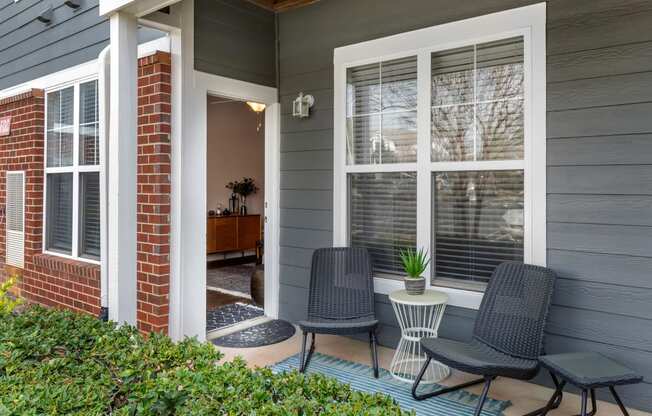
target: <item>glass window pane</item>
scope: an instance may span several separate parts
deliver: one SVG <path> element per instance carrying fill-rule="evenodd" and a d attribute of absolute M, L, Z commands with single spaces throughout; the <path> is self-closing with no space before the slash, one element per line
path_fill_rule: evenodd
<path fill-rule="evenodd" d="M 47 167 L 57 167 L 72 166 L 73 162 L 73 143 L 74 137 L 72 127 L 68 127 L 70 128 L 55 130 L 47 132 Z"/>
<path fill-rule="evenodd" d="M 47 167 L 54 167 L 71 166 L 73 162 L 73 122 L 74 90 L 73 86 L 61 90 L 48 93 L 47 102 L 47 148 L 46 163 Z"/>
<path fill-rule="evenodd" d="M 381 159 L 383 163 L 407 163 L 416 161 L 417 149 L 417 111 L 410 111 L 408 112 L 399 112 L 383 114 L 381 123 L 382 125 L 382 152 Z"/>
<path fill-rule="evenodd" d="M 474 105 L 456 105 L 454 106 L 434 107 L 432 111 L 431 134 L 431 156 L 433 161 L 469 161 L 474 159 L 474 137 L 475 133 L 473 123 Z"/>
<path fill-rule="evenodd" d="M 347 120 L 347 164 L 374 164 L 380 162 L 380 150 L 381 146 L 380 127 L 380 114 L 375 114 L 377 115 L 352 117 Z"/>
<path fill-rule="evenodd" d="M 96 80 L 80 84 L 80 97 L 79 101 L 80 105 L 79 112 L 80 116 L 79 137 L 79 165 L 95 165 L 99 164 L 98 106 L 97 95 L 97 82 Z"/>
<path fill-rule="evenodd" d="M 523 171 L 473 171 L 471 172 L 443 172 L 433 173 L 433 196 L 434 200 L 433 215 L 433 239 L 434 253 L 433 284 L 445 284 L 462 285 L 478 289 L 488 282 L 492 272 L 499 263 L 507 261 L 524 261 L 524 196 Z"/>
<path fill-rule="evenodd" d="M 523 125 L 523 94 L 524 90 L 523 37 L 516 37 L 452 50 L 437 52 L 431 55 L 432 68 L 431 161 L 519 160 L 523 159 L 524 130 Z"/>
<path fill-rule="evenodd" d="M 398 254 L 401 248 L 416 247 L 416 172 L 393 172 L 391 173 L 357 173 L 349 175 L 349 237 L 350 245 L 356 247 L 364 247 L 369 250 L 376 272 L 392 275 L 398 279 L 402 278 L 403 270 Z"/>
<path fill-rule="evenodd" d="M 80 256 L 95 259 L 99 259 L 100 253 L 100 195 L 99 172 L 80 173 L 80 192 L 79 197 L 80 201 L 79 214 L 80 217 L 79 222 L 80 236 L 79 240 L 80 248 Z"/>
<path fill-rule="evenodd" d="M 472 103 L 474 100 L 474 46 L 433 53 L 431 57 L 432 106 L 438 106 L 455 104 Z"/>
<path fill-rule="evenodd" d="M 362 115 L 366 115 L 372 113 L 376 113 L 380 111 L 380 63 L 373 63 L 375 64 L 365 65 L 347 69 L 347 116 Z"/>
<path fill-rule="evenodd" d="M 496 101 L 477 105 L 476 121 L 477 137 L 477 160 L 519 160 L 524 158 L 524 151 L 523 100 L 510 100 L 506 101 Z"/>
<path fill-rule="evenodd" d="M 95 165 L 99 164 L 99 140 L 98 123 L 80 126 L 79 131 L 79 138 L 80 142 L 79 153 L 79 165 Z"/>
<path fill-rule="evenodd" d="M 417 57 L 414 56 L 385 62 L 381 62 L 381 107 L 383 112 L 391 111 L 412 110 L 416 110 L 417 106 Z"/>
<path fill-rule="evenodd" d="M 97 80 L 92 81 L 80 84 L 79 93 L 80 91 L 80 106 L 79 110 L 80 118 L 80 124 L 84 125 L 85 124 L 98 122 L 97 87 Z"/>
<path fill-rule="evenodd" d="M 46 219 L 46 249 L 72 255 L 72 233 L 73 173 L 63 173 L 61 174 L 47 174 L 47 196 Z"/>
<path fill-rule="evenodd" d="M 502 99 L 523 99 L 524 69 L 523 65 L 524 59 L 524 45 L 522 37 L 518 37 L 477 45 L 477 100 L 481 102 Z"/>
<path fill-rule="evenodd" d="M 403 163 L 416 162 L 417 57 L 413 56 L 389 61 L 356 67 L 347 69 L 347 164 Z"/>

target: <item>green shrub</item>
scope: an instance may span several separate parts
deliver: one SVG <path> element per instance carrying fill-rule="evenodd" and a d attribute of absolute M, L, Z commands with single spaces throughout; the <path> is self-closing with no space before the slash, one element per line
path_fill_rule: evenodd
<path fill-rule="evenodd" d="M 12 313 L 17 307 L 23 303 L 22 299 L 10 296 L 9 292 L 11 288 L 17 284 L 18 280 L 18 276 L 11 276 L 0 284 L 0 318 L 4 316 Z"/>
<path fill-rule="evenodd" d="M 275 375 L 268 369 L 249 370 L 243 360 L 217 365 L 221 355 L 212 345 L 189 339 L 174 344 L 167 336 L 152 334 L 145 339 L 135 328 L 124 326 L 119 328 L 89 316 L 31 306 L 20 314 L 6 315 L 0 319 L 0 415 L 285 415 L 404 415 L 390 397 L 355 392 L 333 379 L 317 375 L 307 377 L 296 372 Z"/>

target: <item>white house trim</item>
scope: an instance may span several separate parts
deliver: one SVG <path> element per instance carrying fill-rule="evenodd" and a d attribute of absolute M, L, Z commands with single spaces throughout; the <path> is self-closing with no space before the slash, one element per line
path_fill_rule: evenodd
<path fill-rule="evenodd" d="M 137 105 L 137 18 L 125 13 L 115 13 L 110 17 L 111 47 L 110 90 L 109 153 L 107 157 L 109 175 L 108 180 L 109 199 L 108 214 L 108 266 L 110 271 L 109 292 L 109 318 L 115 322 L 136 325 L 137 307 L 136 297 L 137 287 L 137 247 L 136 243 L 137 223 Z"/>
<path fill-rule="evenodd" d="M 338 48 L 334 50 L 334 216 L 333 241 L 336 246 L 347 245 L 347 174 L 354 172 L 371 172 L 408 171 L 417 172 L 417 246 L 431 248 L 431 229 L 430 210 L 431 192 L 430 175 L 433 170 L 463 171 L 476 170 L 524 170 L 525 205 L 524 214 L 525 237 L 524 257 L 526 262 L 541 265 L 546 265 L 546 94 L 546 3 L 533 5 L 440 25 Z M 512 37 L 524 36 L 525 101 L 524 122 L 525 133 L 524 160 L 461 162 L 431 162 L 429 152 L 418 151 L 416 163 L 377 165 L 346 165 L 346 71 L 348 67 L 416 55 L 418 76 L 417 149 L 428 149 L 430 141 L 430 111 L 422 111 L 431 107 L 430 68 L 430 56 L 432 52 Z M 437 286 L 437 289 L 449 294 L 450 305 L 478 309 L 483 293 Z M 401 287 L 401 282 L 376 276 L 376 292 L 386 294 Z M 424 275 L 431 276 L 429 268 Z"/>

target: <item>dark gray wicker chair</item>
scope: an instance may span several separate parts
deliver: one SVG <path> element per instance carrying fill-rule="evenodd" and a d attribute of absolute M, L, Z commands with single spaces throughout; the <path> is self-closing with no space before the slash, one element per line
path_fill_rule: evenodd
<path fill-rule="evenodd" d="M 370 257 L 366 249 L 362 248 L 323 248 L 315 251 L 312 260 L 307 319 L 297 323 L 303 332 L 300 372 L 305 372 L 314 351 L 316 334 L 326 334 L 349 335 L 359 333 L 368 333 L 374 370 L 374 377 L 378 378 L 378 363 L 376 347 L 376 329 L 378 325 L 374 309 L 374 293 L 372 267 Z M 309 332 L 312 336 L 310 348 L 306 358 L 306 345 Z"/>
<path fill-rule="evenodd" d="M 438 338 L 427 338 L 420 341 L 425 351 L 427 358 L 412 388 L 412 394 L 415 399 L 420 400 L 444 394 L 481 383 L 485 384 L 475 411 L 476 416 L 480 415 L 492 381 L 499 376 L 528 380 L 534 377 L 539 371 L 538 357 L 543 353 L 544 329 L 553 291 L 555 275 L 551 270 L 537 266 L 510 262 L 500 264 L 493 273 L 481 304 L 475 325 L 472 340 L 467 343 Z M 424 394 L 418 394 L 417 389 L 428 366 L 433 359 L 458 370 L 477 375 L 484 378 Z M 553 376 L 553 381 L 558 384 L 557 378 Z"/>

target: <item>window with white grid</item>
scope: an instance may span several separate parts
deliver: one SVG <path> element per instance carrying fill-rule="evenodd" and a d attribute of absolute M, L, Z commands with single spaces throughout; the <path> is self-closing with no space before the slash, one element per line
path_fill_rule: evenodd
<path fill-rule="evenodd" d="M 537 5 L 407 33 L 335 49 L 334 244 L 367 247 L 372 257 L 378 286 L 399 287 L 383 283 L 383 279 L 402 280 L 403 273 L 398 254 L 402 248 L 426 248 L 432 259 L 427 271 L 431 286 L 449 287 L 455 290 L 482 292 L 496 266 L 505 261 L 545 263 L 545 7 Z"/>
<path fill-rule="evenodd" d="M 100 188 L 99 184 L 100 170 L 98 125 L 99 121 L 98 86 L 97 80 L 88 80 L 46 92 L 45 196 L 44 225 L 44 250 L 49 253 L 99 262 L 100 252 Z"/>

